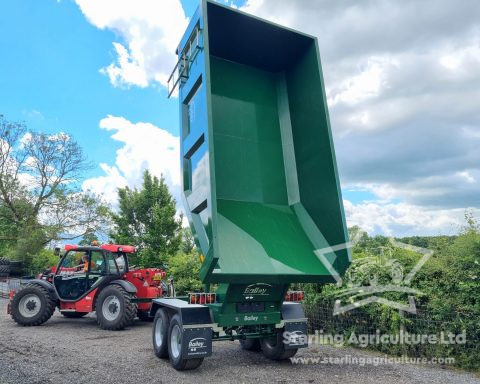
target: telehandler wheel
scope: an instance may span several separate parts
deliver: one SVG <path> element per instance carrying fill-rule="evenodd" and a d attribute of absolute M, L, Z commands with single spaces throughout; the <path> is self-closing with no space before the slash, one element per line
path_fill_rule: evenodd
<path fill-rule="evenodd" d="M 244 350 L 253 351 L 257 352 L 261 350 L 260 340 L 258 339 L 248 339 L 242 340 L 241 338 L 240 342 L 241 348 Z"/>
<path fill-rule="evenodd" d="M 83 317 L 89 313 L 87 312 L 61 312 L 62 315 L 67 318 L 79 318 Z"/>
<path fill-rule="evenodd" d="M 137 309 L 137 305 L 132 301 L 133 297 L 120 286 L 115 284 L 105 287 L 100 293 L 96 301 L 96 310 L 97 322 L 102 329 L 109 330 L 121 330 L 133 323 L 136 316 Z"/>
<path fill-rule="evenodd" d="M 183 326 L 179 315 L 177 314 L 172 317 L 170 322 L 168 334 L 168 352 L 170 360 L 171 365 L 177 370 L 181 371 L 186 370 L 190 370 L 198 368 L 202 363 L 204 359 L 203 358 L 191 359 L 186 359 L 182 357 L 182 330 Z"/>
<path fill-rule="evenodd" d="M 168 342 L 169 316 L 167 310 L 161 307 L 156 313 L 153 322 L 152 335 L 153 347 L 155 355 L 160 358 L 169 358 L 168 349 Z"/>
<path fill-rule="evenodd" d="M 285 345 L 283 342 L 283 328 L 277 331 L 276 336 L 269 338 L 262 338 L 260 341 L 262 351 L 264 355 L 268 358 L 272 360 L 283 360 L 288 359 L 292 357 L 297 353 L 298 349 L 285 349 Z"/>
<path fill-rule="evenodd" d="M 16 323 L 25 326 L 37 326 L 42 324 L 48 320 L 54 313 L 56 306 L 56 299 L 43 287 L 37 284 L 28 284 L 22 289 L 16 293 L 12 300 L 11 309 L 11 316 Z"/>

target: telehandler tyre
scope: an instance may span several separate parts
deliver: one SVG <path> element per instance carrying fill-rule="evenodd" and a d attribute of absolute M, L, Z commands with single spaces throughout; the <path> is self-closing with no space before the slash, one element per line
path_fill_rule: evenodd
<path fill-rule="evenodd" d="M 105 287 L 100 293 L 96 301 L 96 310 L 97 322 L 102 329 L 109 330 L 121 330 L 133 323 L 135 319 L 137 310 L 137 305 L 132 301 L 133 297 L 120 286 L 115 284 Z"/>
<path fill-rule="evenodd" d="M 47 289 L 37 284 L 27 284 L 25 287 L 16 293 L 12 300 L 11 309 L 11 316 L 16 323 L 25 326 L 37 326 L 42 324 L 48 320 L 53 314 L 56 307 L 56 299 L 49 293 Z"/>

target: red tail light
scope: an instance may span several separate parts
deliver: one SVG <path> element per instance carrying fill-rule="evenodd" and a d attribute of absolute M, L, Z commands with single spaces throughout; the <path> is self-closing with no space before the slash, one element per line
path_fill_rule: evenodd
<path fill-rule="evenodd" d="M 302 291 L 287 291 L 286 295 L 285 296 L 285 301 L 298 302 L 303 301 L 304 299 L 304 292 Z"/>
<path fill-rule="evenodd" d="M 214 293 L 190 293 L 189 296 L 189 303 L 192 304 L 211 304 L 216 302 L 216 294 Z"/>

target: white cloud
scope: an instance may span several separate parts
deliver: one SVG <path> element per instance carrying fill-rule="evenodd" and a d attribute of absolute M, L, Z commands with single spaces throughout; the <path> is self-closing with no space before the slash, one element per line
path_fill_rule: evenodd
<path fill-rule="evenodd" d="M 32 139 L 32 135 L 30 132 L 26 132 L 20 139 L 19 144 L 20 149 L 23 149 Z"/>
<path fill-rule="evenodd" d="M 124 43 L 114 41 L 113 45 L 117 58 L 115 62 L 101 69 L 101 72 L 108 75 L 112 84 L 116 87 L 120 85 L 145 87 L 153 83 L 159 83 L 166 86 L 167 79 L 176 62 L 175 51 L 188 22 L 179 0 L 140 0 L 136 1 L 122 0 L 75 0 L 85 16 L 92 24 L 101 29 L 108 29 L 114 31 Z"/>
<path fill-rule="evenodd" d="M 426 209 L 425 207 L 402 203 L 363 202 L 358 204 L 354 204 L 348 200 L 344 200 L 344 204 L 348 226 L 357 225 L 370 234 L 379 234 L 400 236 L 427 235 L 440 235 L 444 234 L 451 235 L 457 234 L 458 232 L 465 223 L 464 217 L 465 209 L 446 209 L 448 210 Z M 476 215 L 480 214 L 480 210 L 476 210 Z"/>
<path fill-rule="evenodd" d="M 100 166 L 106 175 L 85 180 L 83 184 L 84 189 L 103 195 L 108 202 L 115 205 L 117 201 L 117 189 L 126 186 L 140 186 L 142 179 L 143 172 L 147 169 L 154 175 L 158 176 L 163 175 L 167 184 L 175 198 L 179 201 L 180 180 L 179 151 L 179 138 L 152 124 L 140 122 L 134 123 L 122 117 L 108 116 L 100 121 L 99 128 L 112 132 L 112 139 L 122 143 L 122 147 L 117 151 L 114 165 L 101 164 Z"/>
<path fill-rule="evenodd" d="M 243 10 L 278 23 L 304 31 L 318 37 L 342 186 L 363 188 L 377 196 L 378 201 L 355 204 L 345 201 L 348 223 L 362 223 L 368 231 L 401 234 L 428 233 L 454 233 L 460 224 L 466 207 L 480 207 L 480 115 L 478 107 L 480 96 L 480 30 L 478 26 L 478 3 L 474 0 L 465 0 L 461 8 L 454 0 L 435 0 L 394 2 L 388 0 L 380 4 L 372 0 L 332 2 L 325 0 L 298 3 L 290 0 L 248 0 Z M 98 28 L 113 30 L 119 38 L 114 44 L 115 61 L 101 69 L 115 86 L 164 84 L 176 61 L 174 52 L 188 21 L 179 0 L 107 1 L 76 0 L 87 19 Z M 155 174 L 165 173 L 178 201 L 180 180 L 178 156 L 168 152 L 163 144 L 159 148 L 151 144 L 155 141 L 169 142 L 173 137 L 178 152 L 178 140 L 163 130 L 147 123 L 132 123 L 123 118 L 111 116 L 101 121 L 101 128 L 112 131 L 112 138 L 123 143 L 114 165 L 103 164 L 104 176 L 88 180 L 85 185 L 109 195 L 115 201 L 117 186 L 138 185 L 143 169 L 148 168 Z"/>
<path fill-rule="evenodd" d="M 339 103 L 355 104 L 366 99 L 378 96 L 382 88 L 386 86 L 385 82 L 386 72 L 388 67 L 396 63 L 387 57 L 372 57 L 367 60 L 366 64 L 358 69 L 358 73 L 343 80 L 337 89 L 329 87 L 327 90 L 327 97 L 330 108 Z"/>

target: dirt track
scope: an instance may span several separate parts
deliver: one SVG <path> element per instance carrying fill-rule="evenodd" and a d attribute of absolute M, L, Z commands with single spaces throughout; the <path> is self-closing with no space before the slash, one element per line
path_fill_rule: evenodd
<path fill-rule="evenodd" d="M 0 299 L 0 383 L 147 383 L 250 383 L 254 382 L 271 383 L 353 383 L 357 384 L 368 383 L 480 383 L 480 379 L 471 374 L 435 367 L 396 364 L 380 366 L 330 363 L 310 365 L 295 365 L 290 362 L 277 363 L 265 359 L 261 353 L 241 351 L 237 342 L 219 342 L 214 344 L 214 354 L 196 371 L 178 372 L 171 368 L 167 361 L 157 359 L 153 354 L 151 346 L 151 324 L 139 321 L 128 330 L 117 332 L 102 331 L 98 328 L 92 315 L 82 319 L 66 319 L 57 312 L 44 326 L 30 328 L 17 326 L 6 314 L 6 300 Z M 301 350 L 297 356 L 314 356 L 324 358 L 378 357 L 379 355 L 351 348 L 315 347 Z"/>

